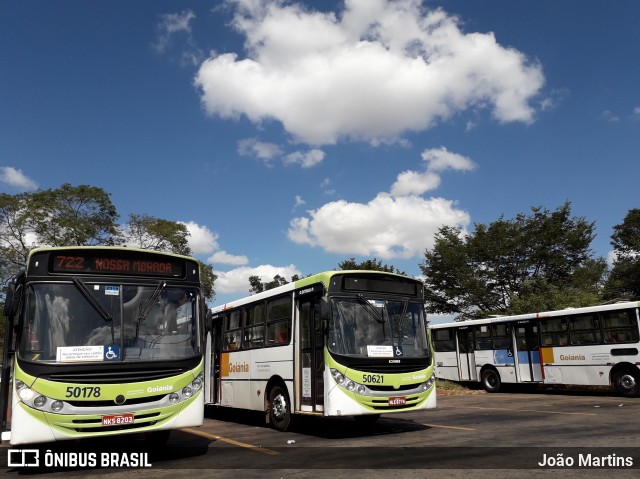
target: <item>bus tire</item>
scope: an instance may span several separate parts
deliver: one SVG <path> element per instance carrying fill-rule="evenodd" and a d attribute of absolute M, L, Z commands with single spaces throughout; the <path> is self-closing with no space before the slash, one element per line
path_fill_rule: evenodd
<path fill-rule="evenodd" d="M 613 384 L 620 395 L 627 397 L 635 397 L 640 396 L 640 373 L 637 368 L 628 367 L 628 368 L 619 370 L 613 374 Z"/>
<path fill-rule="evenodd" d="M 489 368 L 482 372 L 481 378 L 481 382 L 483 387 L 487 392 L 491 393 L 495 393 L 499 391 L 501 386 L 501 381 L 499 373 L 495 369 Z"/>
<path fill-rule="evenodd" d="M 280 385 L 275 385 L 271 390 L 269 397 L 268 411 L 269 415 L 269 421 L 273 428 L 282 432 L 287 431 L 291 422 L 291 406 L 288 394 L 285 388 Z"/>

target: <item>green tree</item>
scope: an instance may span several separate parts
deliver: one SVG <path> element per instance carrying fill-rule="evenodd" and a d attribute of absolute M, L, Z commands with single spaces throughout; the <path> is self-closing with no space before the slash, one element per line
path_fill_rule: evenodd
<path fill-rule="evenodd" d="M 290 283 L 285 278 L 277 274 L 276 274 L 272 281 L 263 282 L 261 276 L 253 275 L 249 277 L 250 288 L 249 291 L 250 294 L 255 294 L 275 288 Z M 291 283 L 300 279 L 298 275 L 291 276 Z"/>
<path fill-rule="evenodd" d="M 572 306 L 581 306 L 599 303 L 602 280 L 606 272 L 606 264 L 602 258 L 593 258 L 590 245 L 595 236 L 593 223 L 579 217 L 572 217 L 570 203 L 566 202 L 554 211 L 533 207 L 531 215 L 519 214 L 512 221 L 501 218 L 487 225 L 475 224 L 475 233 L 463 234 L 460 228 L 442 226 L 436 235 L 433 249 L 425 251 L 425 262 L 419 266 L 426 277 L 425 290 L 428 311 L 437 314 L 454 314 L 461 318 L 476 318 L 494 314 L 511 314 Z"/>
<path fill-rule="evenodd" d="M 614 226 L 614 231 L 611 238 L 611 242 L 616 258 L 605 287 L 605 299 L 612 299 L 616 298 L 633 299 L 640 298 L 640 209 L 630 209 L 621 224 Z"/>
<path fill-rule="evenodd" d="M 338 264 L 338 270 L 369 270 L 386 272 L 406 275 L 406 273 L 399 270 L 392 265 L 383 265 L 381 260 L 377 260 L 376 258 L 365 260 L 358 262 L 353 257 Z"/>
<path fill-rule="evenodd" d="M 16 195 L 11 195 L 0 193 L 0 276 L 3 284 L 25 266 L 28 253 L 34 245 L 35 237 L 35 224 L 33 216 L 33 208 L 30 203 L 31 195 L 24 193 Z"/>
<path fill-rule="evenodd" d="M 214 283 L 217 278 L 213 271 L 213 266 L 209 264 L 206 264 L 200 261 L 198 261 L 200 265 L 200 275 L 202 291 L 207 301 L 213 301 L 215 297 Z"/>
<path fill-rule="evenodd" d="M 86 185 L 73 186 L 69 184 L 63 184 L 60 188 L 40 191 L 33 193 L 30 200 L 30 208 L 35 219 L 35 232 L 41 244 L 51 246 L 112 245 L 120 244 L 122 239 L 118 229 L 117 220 L 119 216 L 115 207 L 111 202 L 110 195 L 100 188 Z"/>
<path fill-rule="evenodd" d="M 146 215 L 130 214 L 127 226 L 127 245 L 145 249 L 172 252 L 176 254 L 188 255 L 191 254 L 188 244 L 188 238 L 190 234 L 186 226 L 182 223 L 161 219 Z"/>

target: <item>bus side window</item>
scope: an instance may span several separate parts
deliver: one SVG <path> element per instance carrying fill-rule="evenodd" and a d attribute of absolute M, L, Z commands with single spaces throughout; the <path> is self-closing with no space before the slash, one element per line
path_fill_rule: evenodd
<path fill-rule="evenodd" d="M 281 345 L 290 343 L 291 322 L 292 300 L 290 295 L 284 297 L 276 298 L 268 302 L 267 313 L 267 322 L 266 345 Z"/>
<path fill-rule="evenodd" d="M 634 309 L 623 310 L 606 312 L 601 314 L 605 343 L 629 343 L 638 341 L 638 329 L 636 317 L 636 313 Z"/>
<path fill-rule="evenodd" d="M 239 332 L 235 331 L 236 332 L 231 332 L 225 333 L 224 350 L 235 350 L 239 349 L 240 345 L 240 341 Z"/>
<path fill-rule="evenodd" d="M 238 350 L 241 346 L 241 331 L 240 326 L 241 309 L 225 314 L 223 321 L 223 325 L 225 330 L 224 335 L 224 351 Z"/>

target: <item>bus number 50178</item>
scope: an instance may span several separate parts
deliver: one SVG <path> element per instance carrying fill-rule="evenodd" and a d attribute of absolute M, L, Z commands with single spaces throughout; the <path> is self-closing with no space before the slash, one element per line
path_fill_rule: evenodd
<path fill-rule="evenodd" d="M 101 387 L 75 387 L 69 386 L 66 390 L 66 397 L 69 398 L 73 397 L 74 398 L 87 398 L 92 397 L 97 398 L 101 396 Z"/>

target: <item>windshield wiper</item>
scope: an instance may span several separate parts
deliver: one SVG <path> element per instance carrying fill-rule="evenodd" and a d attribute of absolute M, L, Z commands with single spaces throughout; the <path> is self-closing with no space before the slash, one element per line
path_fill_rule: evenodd
<path fill-rule="evenodd" d="M 383 317 L 376 309 L 376 308 L 369 303 L 362 294 L 357 294 L 357 296 L 358 300 L 362 303 L 367 311 L 373 316 L 376 321 L 382 324 L 386 323 Z"/>
<path fill-rule="evenodd" d="M 166 282 L 160 282 L 145 305 L 141 310 L 136 322 L 136 327 L 134 339 L 133 344 L 135 345 L 137 343 L 139 336 L 139 331 L 141 323 L 145 321 L 155 303 L 166 285 Z"/>
<path fill-rule="evenodd" d="M 106 310 L 102 304 L 97 300 L 84 283 L 83 281 L 78 278 L 73 278 L 73 282 L 83 295 L 100 315 L 106 321 L 113 321 L 113 318 L 110 312 Z"/>
<path fill-rule="evenodd" d="M 141 310 L 138 318 L 137 323 L 139 324 L 146 320 L 153 306 L 157 300 L 159 296 L 166 286 L 166 282 L 160 282 L 145 305 Z"/>
<path fill-rule="evenodd" d="M 106 322 L 110 323 L 111 328 L 112 344 L 115 344 L 115 334 L 113 317 L 111 313 L 99 302 L 91 292 L 83 281 L 78 278 L 73 278 L 74 283 L 81 293 L 100 315 Z"/>
<path fill-rule="evenodd" d="M 399 319 L 396 321 L 394 320 L 398 335 L 398 345 L 401 346 L 404 338 L 404 323 L 406 314 L 408 309 L 409 299 L 405 298 L 403 301 L 403 306 L 402 311 L 398 317 Z"/>

